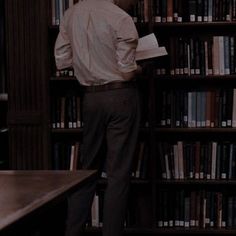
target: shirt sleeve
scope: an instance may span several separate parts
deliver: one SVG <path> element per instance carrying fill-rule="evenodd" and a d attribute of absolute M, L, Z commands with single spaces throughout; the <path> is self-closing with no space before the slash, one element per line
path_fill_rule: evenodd
<path fill-rule="evenodd" d="M 72 66 L 72 50 L 69 38 L 66 30 L 65 23 L 65 19 L 64 17 L 60 25 L 60 30 L 57 38 L 56 41 L 54 49 L 54 54 L 55 58 L 56 66 L 58 69 L 64 69 Z"/>
<path fill-rule="evenodd" d="M 133 71 L 137 69 L 137 66 L 135 58 L 136 50 L 138 42 L 138 35 L 137 30 L 133 21 L 131 17 L 130 16 L 126 16 L 120 21 L 119 26 L 117 32 L 117 45 L 116 52 L 119 70 L 124 73 L 132 72 Z"/>

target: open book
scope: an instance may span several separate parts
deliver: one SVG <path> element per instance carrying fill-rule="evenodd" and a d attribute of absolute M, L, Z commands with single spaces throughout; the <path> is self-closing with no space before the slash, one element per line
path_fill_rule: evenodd
<path fill-rule="evenodd" d="M 150 34 L 140 38 L 138 41 L 138 45 L 136 51 L 136 61 L 151 58 L 163 56 L 168 54 L 165 47 L 159 47 L 157 40 L 154 33 L 152 33 Z"/>

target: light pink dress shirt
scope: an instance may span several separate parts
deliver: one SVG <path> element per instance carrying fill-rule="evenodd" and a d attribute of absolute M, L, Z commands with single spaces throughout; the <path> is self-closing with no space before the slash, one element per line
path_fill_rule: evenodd
<path fill-rule="evenodd" d="M 114 4 L 112 0 L 80 0 L 79 2 L 65 12 L 64 17 L 60 25 L 60 31 L 55 44 L 55 56 L 57 68 L 62 69 L 72 66 L 76 77 L 82 85 L 86 86 L 107 84 L 106 83 L 118 81 L 125 81 L 121 74 L 137 70 L 137 65 L 135 59 L 135 55 L 138 39 L 138 34 L 132 18 L 123 10 Z"/>

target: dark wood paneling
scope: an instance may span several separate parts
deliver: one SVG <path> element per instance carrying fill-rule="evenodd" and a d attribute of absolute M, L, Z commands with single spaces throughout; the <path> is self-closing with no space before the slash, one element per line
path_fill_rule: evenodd
<path fill-rule="evenodd" d="M 8 122 L 9 128 L 10 158 L 11 168 L 16 169 L 46 169 L 50 168 L 48 154 L 49 115 L 48 108 L 48 54 L 47 30 L 48 18 L 48 0 L 6 0 L 6 19 L 7 41 L 7 68 L 9 95 L 9 107 Z"/>

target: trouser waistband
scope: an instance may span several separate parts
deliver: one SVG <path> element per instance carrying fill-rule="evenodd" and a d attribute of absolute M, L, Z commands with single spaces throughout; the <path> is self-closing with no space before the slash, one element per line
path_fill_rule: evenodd
<path fill-rule="evenodd" d="M 134 81 L 128 81 L 126 82 L 113 82 L 102 85 L 92 86 L 86 86 L 82 87 L 83 91 L 87 93 L 88 92 L 94 92 L 107 91 L 116 89 L 129 88 L 135 88 L 136 86 L 136 82 Z"/>

